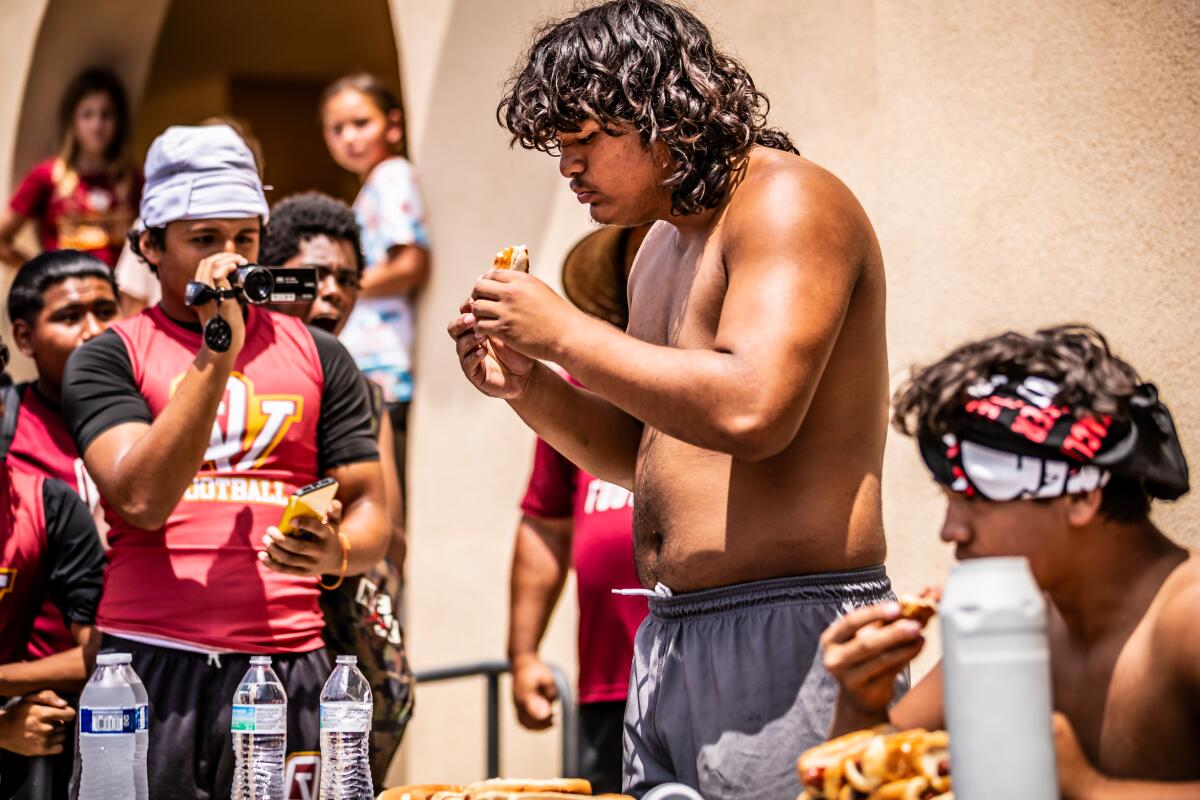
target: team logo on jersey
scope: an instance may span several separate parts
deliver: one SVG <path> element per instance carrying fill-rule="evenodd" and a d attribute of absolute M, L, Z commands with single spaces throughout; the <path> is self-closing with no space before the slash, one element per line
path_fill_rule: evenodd
<path fill-rule="evenodd" d="M 320 754 L 313 752 L 297 752 L 287 756 L 284 785 L 286 789 L 286 796 L 288 800 L 317 800 L 319 791 L 320 765 Z"/>
<path fill-rule="evenodd" d="M 287 394 L 257 394 L 252 380 L 236 370 L 230 376 L 214 422 L 203 465 L 184 495 L 184 501 L 255 503 L 283 506 L 287 503 L 287 488 L 282 481 L 248 477 L 223 477 L 220 473 L 251 471 L 262 468 L 272 453 L 283 440 L 291 426 L 303 417 L 303 396 Z M 171 384 L 172 395 L 184 376 L 180 375 Z"/>
<path fill-rule="evenodd" d="M 246 471 L 260 468 L 283 439 L 290 427 L 301 419 L 303 412 L 303 399 L 301 395 L 283 394 L 257 394 L 252 379 L 235 370 L 228 379 L 225 394 L 219 406 L 202 470 L 217 472 Z M 173 382 L 171 389 L 172 394 L 184 376 L 180 375 Z"/>
<path fill-rule="evenodd" d="M 13 589 L 17 573 L 17 570 L 12 568 L 0 568 L 0 600 Z"/>

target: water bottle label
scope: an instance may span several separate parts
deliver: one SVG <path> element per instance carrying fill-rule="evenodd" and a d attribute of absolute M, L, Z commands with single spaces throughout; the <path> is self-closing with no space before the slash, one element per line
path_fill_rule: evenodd
<path fill-rule="evenodd" d="M 231 732 L 269 734 L 286 734 L 286 705 L 280 704 L 248 705 L 234 705 L 232 707 Z"/>
<path fill-rule="evenodd" d="M 135 707 L 135 727 L 137 732 L 148 732 L 149 726 L 149 713 L 147 704 L 141 704 Z"/>
<path fill-rule="evenodd" d="M 320 727 L 322 731 L 353 733 L 365 733 L 371 730 L 372 704 L 361 703 L 322 703 L 320 707 Z"/>
<path fill-rule="evenodd" d="M 129 734 L 137 732 L 138 714 L 145 706 L 125 708 L 80 708 L 80 733 L 85 734 Z M 143 717 L 148 716 L 143 711 Z"/>

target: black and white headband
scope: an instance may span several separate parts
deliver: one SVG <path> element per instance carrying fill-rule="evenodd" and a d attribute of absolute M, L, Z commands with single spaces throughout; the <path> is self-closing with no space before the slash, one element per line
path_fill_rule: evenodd
<path fill-rule="evenodd" d="M 956 492 L 995 501 L 1058 497 L 1103 487 L 1115 475 L 1140 480 L 1153 498 L 1174 499 L 1189 491 L 1188 468 L 1168 409 L 1159 401 L 1155 386 L 1141 384 L 1129 402 L 1129 419 L 1118 419 L 1108 416 L 1076 416 L 1068 407 L 1054 403 L 1060 387 L 1054 382 L 1038 376 L 1015 377 L 996 375 L 970 388 L 957 431 L 940 436 L 923 430 L 918 437 L 922 457 L 936 480 Z"/>

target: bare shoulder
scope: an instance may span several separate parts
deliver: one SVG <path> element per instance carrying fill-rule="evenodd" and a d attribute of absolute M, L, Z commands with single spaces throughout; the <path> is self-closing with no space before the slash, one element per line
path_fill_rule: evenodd
<path fill-rule="evenodd" d="M 657 221 L 650 227 L 637 251 L 630 269 L 627 284 L 631 297 L 635 285 L 641 282 L 651 267 L 661 256 L 663 249 L 674 235 L 676 229 L 668 223 L 663 221 Z"/>
<path fill-rule="evenodd" d="M 1164 582 L 1154 605 L 1157 611 L 1153 620 L 1153 637 L 1157 651 L 1180 670 L 1178 675 L 1196 691 L 1200 693 L 1200 553 L 1190 551 L 1188 559 L 1178 566 Z M 1195 700 L 1200 703 L 1200 695 Z"/>
<path fill-rule="evenodd" d="M 860 252 L 874 244 L 874 234 L 864 210 L 850 189 L 832 173 L 814 162 L 795 154 L 759 147 L 753 150 L 731 198 L 723 222 L 727 244 L 734 247 L 746 242 L 784 239 L 796 243 L 800 240 L 815 240 L 819 243 L 849 248 Z"/>

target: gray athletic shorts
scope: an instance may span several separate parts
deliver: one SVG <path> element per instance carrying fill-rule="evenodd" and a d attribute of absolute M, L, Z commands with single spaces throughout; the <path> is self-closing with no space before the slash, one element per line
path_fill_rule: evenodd
<path fill-rule="evenodd" d="M 624 725 L 623 750 L 623 789 L 638 797 L 660 783 L 679 782 L 695 788 L 707 800 L 794 800 L 801 789 L 794 765 L 801 752 L 827 739 L 838 684 L 825 670 L 818 638 L 833 620 L 853 607 L 896 599 L 883 566 L 853 571 L 780 578 L 649 600 L 650 613 L 637 632 Z"/>

